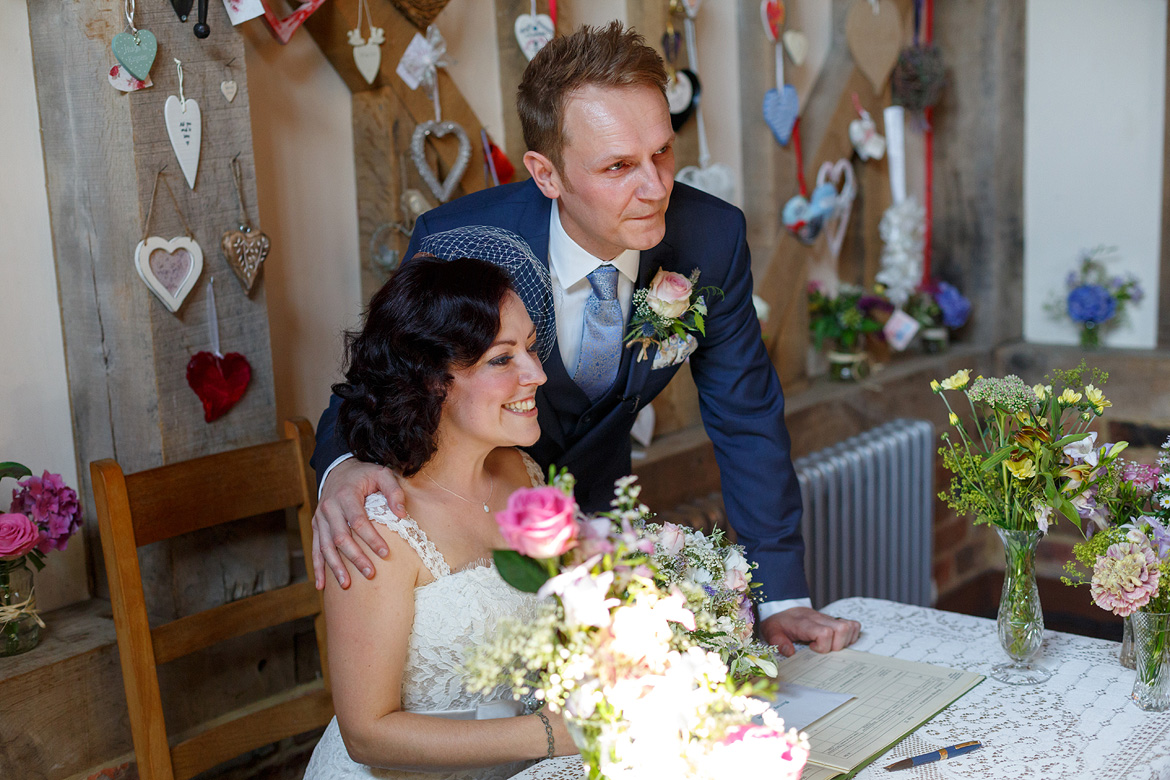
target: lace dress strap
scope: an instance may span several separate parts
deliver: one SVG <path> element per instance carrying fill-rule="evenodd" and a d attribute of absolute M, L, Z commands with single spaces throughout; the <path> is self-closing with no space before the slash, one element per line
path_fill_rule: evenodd
<path fill-rule="evenodd" d="M 436 580 L 451 573 L 450 567 L 443 556 L 413 519 L 409 517 L 399 518 L 391 511 L 383 494 L 375 493 L 367 497 L 365 507 L 370 520 L 385 526 L 394 531 L 414 549 L 427 569 Z"/>
<path fill-rule="evenodd" d="M 538 463 L 527 453 L 520 449 L 519 451 L 530 479 L 532 487 L 540 487 L 546 484 L 544 472 Z"/>

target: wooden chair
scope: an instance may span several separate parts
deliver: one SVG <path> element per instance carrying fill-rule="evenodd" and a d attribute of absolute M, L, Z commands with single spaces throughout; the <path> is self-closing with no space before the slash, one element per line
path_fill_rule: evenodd
<path fill-rule="evenodd" d="M 313 438 L 312 429 L 303 418 L 285 422 L 285 436 L 281 440 L 126 475 L 113 459 L 91 463 L 91 473 L 138 770 L 142 780 L 185 780 L 241 753 L 327 724 L 333 714 L 326 659 L 325 630 L 322 599 L 310 580 L 245 598 L 151 628 L 148 621 L 137 550 L 144 545 L 268 512 L 296 506 L 305 561 L 310 560 L 311 518 L 316 506 L 315 481 L 308 464 Z M 171 746 L 168 742 L 156 666 L 233 637 L 313 615 L 324 677 L 200 725 Z"/>

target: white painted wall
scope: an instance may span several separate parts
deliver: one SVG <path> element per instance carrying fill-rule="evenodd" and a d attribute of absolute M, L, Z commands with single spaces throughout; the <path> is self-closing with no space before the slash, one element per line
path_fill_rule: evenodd
<path fill-rule="evenodd" d="M 1167 0 L 1029 0 L 1027 7 L 1024 200 L 1025 216 L 1024 333 L 1026 341 L 1076 344 L 1078 328 L 1068 321 L 1056 321 L 1044 309 L 1045 302 L 1065 295 L 1064 277 L 1074 266 L 1080 250 L 1100 245 L 1117 246 L 1121 260 L 1110 269 L 1137 274 L 1147 295 L 1140 305 L 1131 307 L 1128 326 L 1118 328 L 1104 339 L 1109 346 L 1147 348 L 1155 346 L 1162 198 Z"/>
<path fill-rule="evenodd" d="M 61 474 L 68 485 L 78 486 L 59 304 L 34 82 L 26 0 L 5 0 L 0 5 L 0 96 L 0 288 L 6 291 L 0 304 L 0 460 L 24 463 L 38 475 L 45 470 Z M 45 610 L 86 598 L 84 538 L 78 533 L 65 551 L 50 554 L 46 569 L 36 577 L 38 607 Z M 0 509 L 7 509 L 15 483 L 6 479 L 0 486 Z"/>

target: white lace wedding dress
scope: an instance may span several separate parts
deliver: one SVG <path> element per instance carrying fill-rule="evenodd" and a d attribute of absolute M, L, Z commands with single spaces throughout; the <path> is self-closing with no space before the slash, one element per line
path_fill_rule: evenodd
<path fill-rule="evenodd" d="M 432 712 L 452 710 L 474 710 L 478 704 L 511 698 L 509 691 L 502 687 L 488 694 L 470 694 L 463 689 L 463 666 L 465 649 L 491 638 L 500 618 L 514 616 L 527 617 L 535 614 L 536 596 L 520 592 L 504 582 L 493 565 L 478 562 L 453 573 L 440 552 L 411 518 L 397 518 L 390 510 L 383 495 L 379 493 L 367 498 L 366 507 L 370 519 L 392 529 L 411 545 L 435 580 L 415 589 L 415 615 L 402 682 L 402 709 L 413 712 Z M 305 780 L 415 780 L 493 780 L 510 777 L 533 763 L 528 761 L 454 772 L 422 773 L 374 768 L 355 763 L 349 756 L 334 717 L 316 747 L 306 770 Z M 523 454 L 533 486 L 544 484 L 540 466 Z"/>

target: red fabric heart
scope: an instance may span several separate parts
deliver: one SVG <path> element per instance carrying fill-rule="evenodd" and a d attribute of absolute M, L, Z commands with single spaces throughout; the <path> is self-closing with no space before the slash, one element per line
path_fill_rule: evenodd
<path fill-rule="evenodd" d="M 205 422 L 210 423 L 222 416 L 234 406 L 243 395 L 251 378 L 251 366 L 243 355 L 234 352 L 221 356 L 202 350 L 191 358 L 187 366 L 187 381 L 203 404 Z"/>
<path fill-rule="evenodd" d="M 326 0 L 309 0 L 285 17 L 279 17 L 271 4 L 279 0 L 261 0 L 265 19 L 273 35 L 282 45 L 288 43 L 292 36 L 308 17 L 313 14 Z"/>
<path fill-rule="evenodd" d="M 493 142 L 489 140 L 490 152 L 491 158 L 500 184 L 506 184 L 511 182 L 514 176 L 515 172 L 514 166 L 504 152 Z"/>

